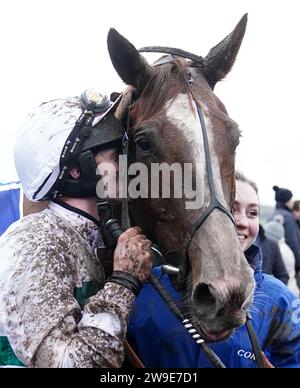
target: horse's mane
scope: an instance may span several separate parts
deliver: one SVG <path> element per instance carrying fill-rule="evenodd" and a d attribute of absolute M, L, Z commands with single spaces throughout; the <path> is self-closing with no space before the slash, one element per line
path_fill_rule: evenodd
<path fill-rule="evenodd" d="M 131 110 L 131 117 L 137 127 L 142 122 L 146 121 L 150 118 L 152 119 L 163 112 L 167 108 L 165 103 L 169 100 L 173 100 L 181 92 L 186 93 L 189 89 L 187 78 L 187 69 L 189 62 L 178 58 L 162 65 L 153 67 L 153 75 Z"/>

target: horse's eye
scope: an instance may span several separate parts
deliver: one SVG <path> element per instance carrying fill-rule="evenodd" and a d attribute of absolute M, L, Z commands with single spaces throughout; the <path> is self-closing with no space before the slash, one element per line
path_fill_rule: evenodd
<path fill-rule="evenodd" d="M 147 153 L 151 151 L 152 147 L 152 146 L 149 140 L 148 139 L 143 137 L 136 140 L 136 144 L 140 151 Z"/>

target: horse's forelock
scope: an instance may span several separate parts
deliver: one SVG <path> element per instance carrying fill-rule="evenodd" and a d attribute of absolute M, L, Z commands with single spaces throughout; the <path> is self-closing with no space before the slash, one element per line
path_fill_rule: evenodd
<path fill-rule="evenodd" d="M 119 103 L 115 113 L 115 117 L 121 120 L 124 116 L 129 106 L 131 105 L 132 101 L 132 96 L 133 90 L 131 87 L 127 87 L 127 89 L 122 93 L 122 97 Z"/>
<path fill-rule="evenodd" d="M 188 92 L 187 73 L 188 62 L 178 59 L 159 66 L 155 66 L 153 69 L 153 76 L 141 94 L 134 106 L 131 112 L 131 117 L 136 127 L 139 126 L 141 123 L 162 113 L 165 108 L 165 103 L 169 100 L 176 97 L 181 92 Z M 173 81 L 176 76 L 176 82 Z"/>

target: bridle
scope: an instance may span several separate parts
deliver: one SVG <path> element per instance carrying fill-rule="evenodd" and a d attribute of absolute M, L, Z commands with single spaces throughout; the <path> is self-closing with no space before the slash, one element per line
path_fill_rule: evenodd
<path fill-rule="evenodd" d="M 235 227 L 235 222 L 230 212 L 226 207 L 222 205 L 217 196 L 212 168 L 211 154 L 208 139 L 207 130 L 201 107 L 194 96 L 192 88 L 194 82 L 188 70 L 187 79 L 187 84 L 189 85 L 190 93 L 196 106 L 198 117 L 200 122 L 203 139 L 205 159 L 207 177 L 210 193 L 210 202 L 198 219 L 190 228 L 184 237 L 182 246 L 178 249 L 168 250 L 162 255 L 163 269 L 168 273 L 173 286 L 177 291 L 181 291 L 185 288 L 185 284 L 187 276 L 189 262 L 188 257 L 188 250 L 191 242 L 198 231 L 212 212 L 217 209 L 227 215 Z M 173 55 L 182 57 L 193 60 L 192 67 L 203 67 L 203 58 L 179 49 L 164 47 L 152 47 L 145 47 L 139 50 L 141 52 L 158 52 L 172 54 L 160 61 L 156 62 L 155 67 L 173 60 Z M 129 122 L 127 119 L 127 129 L 124 136 L 123 145 L 123 153 L 128 156 L 129 126 Z M 126 204 L 122 206 L 125 208 Z"/>
<path fill-rule="evenodd" d="M 217 196 L 212 168 L 211 155 L 208 140 L 207 130 L 201 107 L 194 97 L 193 98 L 197 108 L 198 117 L 200 121 L 203 139 L 205 159 L 207 177 L 210 194 L 210 201 L 208 205 L 202 213 L 196 222 L 195 221 L 186 234 L 183 246 L 180 250 L 174 251 L 176 250 L 166 252 L 164 256 L 164 263 L 168 263 L 171 262 L 173 266 L 177 267 L 180 271 L 175 275 L 170 274 L 170 278 L 173 286 L 176 290 L 181 291 L 185 288 L 186 275 L 188 266 L 188 249 L 194 237 L 204 223 L 206 219 L 210 216 L 213 211 L 217 209 L 225 214 L 230 219 L 235 227 L 235 222 L 233 217 L 229 210 L 224 206 L 222 205 Z"/>
<path fill-rule="evenodd" d="M 173 286 L 178 291 L 183 290 L 185 285 L 188 266 L 188 248 L 193 238 L 198 231 L 212 212 L 217 209 L 227 215 L 235 226 L 234 218 L 228 209 L 222 205 L 217 196 L 212 168 L 211 154 L 208 139 L 207 130 L 201 107 L 195 98 L 191 89 L 191 94 L 196 105 L 198 115 L 201 126 L 205 156 L 206 170 L 210 193 L 210 200 L 209 204 L 195 223 L 191 226 L 184 239 L 185 245 L 177 250 L 169 250 L 162 255 L 164 264 L 162 266 L 163 270 L 168 273 Z M 153 275 L 150 275 L 150 281 L 163 298 L 171 310 L 183 324 L 190 333 L 196 342 L 200 345 L 207 356 L 215 367 L 225 367 L 224 365 L 214 352 L 208 347 L 204 341 L 193 327 L 189 320 L 185 320 L 175 304 L 167 294 L 158 281 Z M 138 52 L 159 52 L 182 57 L 193 61 L 191 67 L 202 67 L 204 60 L 203 58 L 180 49 L 165 47 L 156 47 L 153 46 L 141 48 Z M 257 364 L 259 368 L 266 368 L 263 360 L 259 343 L 250 320 L 250 315 L 248 314 L 246 322 L 246 326 L 255 355 Z M 123 154 L 128 156 L 129 144 L 129 110 L 127 116 L 127 124 L 122 143 Z M 126 198 L 122 200 L 122 225 L 126 227 L 130 226 L 128 208 L 128 202 Z M 191 88 L 193 81 L 189 72 L 187 81 Z M 165 61 L 156 64 L 166 63 Z M 156 251 L 161 255 L 160 250 Z"/>

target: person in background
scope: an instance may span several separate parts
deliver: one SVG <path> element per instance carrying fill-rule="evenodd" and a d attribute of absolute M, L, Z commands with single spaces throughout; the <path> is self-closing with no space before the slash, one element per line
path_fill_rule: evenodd
<path fill-rule="evenodd" d="M 278 244 L 281 254 L 283 260 L 286 268 L 288 272 L 289 278 L 287 285 L 292 292 L 297 296 L 299 296 L 299 289 L 297 285 L 295 274 L 295 257 L 292 251 L 289 246 L 285 242 L 284 230 L 283 223 L 284 221 L 282 215 L 276 215 L 274 220 L 269 222 L 265 224 L 265 234 L 267 238 L 274 241 Z"/>
<path fill-rule="evenodd" d="M 289 276 L 284 262 L 277 242 L 272 238 L 268 238 L 265 234 L 264 228 L 260 223 L 259 228 L 259 232 L 256 241 L 257 244 L 261 247 L 263 255 L 263 272 L 267 274 L 272 275 L 283 282 L 283 283 L 287 285 L 289 280 Z"/>
<path fill-rule="evenodd" d="M 300 200 L 295 200 L 293 204 L 293 214 L 296 220 L 296 222 L 298 226 L 299 233 L 300 235 Z"/>
<path fill-rule="evenodd" d="M 283 224 L 285 232 L 285 240 L 287 244 L 293 252 L 295 257 L 295 265 L 296 275 L 299 279 L 300 269 L 300 236 L 298 230 L 297 224 L 292 212 L 293 204 L 293 195 L 291 191 L 287 189 L 283 188 L 279 188 L 278 186 L 274 186 L 276 206 L 274 211 L 272 215 L 269 220 L 270 221 L 278 214 L 283 216 L 284 222 Z"/>

